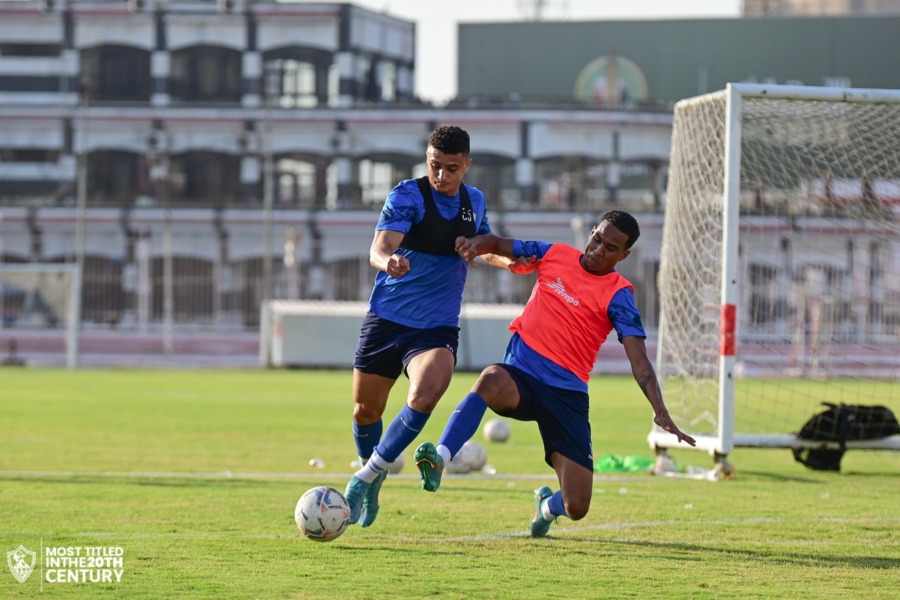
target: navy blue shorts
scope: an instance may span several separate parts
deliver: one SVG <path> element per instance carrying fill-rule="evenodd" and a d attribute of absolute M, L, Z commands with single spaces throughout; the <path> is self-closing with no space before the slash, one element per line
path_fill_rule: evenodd
<path fill-rule="evenodd" d="M 553 468 L 550 457 L 554 451 L 594 472 L 589 415 L 589 397 L 587 393 L 574 391 L 547 385 L 528 373 L 512 365 L 497 364 L 507 371 L 517 386 L 520 398 L 519 406 L 513 411 L 498 414 L 518 421 L 536 421 L 544 444 L 545 461 Z"/>
<path fill-rule="evenodd" d="M 363 320 L 353 366 L 363 373 L 381 375 L 395 380 L 405 371 L 408 364 L 415 356 L 435 348 L 446 348 L 451 351 L 456 362 L 459 337 L 459 327 L 439 327 L 427 329 L 418 329 L 398 324 L 380 317 L 369 311 Z"/>

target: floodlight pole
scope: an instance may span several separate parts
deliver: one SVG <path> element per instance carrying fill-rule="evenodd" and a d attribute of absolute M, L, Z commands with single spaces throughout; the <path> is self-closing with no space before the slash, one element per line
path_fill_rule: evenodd
<path fill-rule="evenodd" d="M 80 316 L 85 254 L 86 232 L 87 178 L 87 120 L 84 114 L 85 108 L 80 98 L 78 106 L 78 146 L 76 150 L 76 249 L 76 269 L 73 282 L 73 296 L 70 302 L 70 312 L 67 326 L 72 334 L 71 343 L 67 349 L 66 367 L 74 370 L 78 365 L 78 348 L 80 344 L 80 327 L 76 322 L 80 323 L 80 319 L 73 320 L 73 316 Z"/>
<path fill-rule="evenodd" d="M 281 83 L 279 70 L 272 63 L 265 65 L 265 83 L 263 105 L 262 141 L 261 146 L 262 154 L 263 198 L 263 284 L 262 296 L 259 300 L 264 303 L 273 297 L 272 288 L 272 260 L 273 256 L 272 245 L 272 210 L 275 203 L 275 162 L 273 154 L 272 131 L 272 102 L 279 92 Z"/>
<path fill-rule="evenodd" d="M 174 350 L 173 334 L 174 330 L 174 299 L 173 228 L 170 187 L 170 177 L 168 159 L 167 154 L 164 159 L 165 173 L 162 180 L 163 220 L 163 345 L 165 354 L 172 354 Z"/>
<path fill-rule="evenodd" d="M 163 304 L 162 308 L 163 320 L 162 336 L 163 340 L 163 350 L 165 354 L 171 354 L 174 349 L 173 335 L 174 325 L 174 286 L 173 241 L 173 228 L 170 191 L 171 179 L 169 160 L 169 140 L 161 126 L 157 126 L 148 139 L 150 167 L 155 191 L 162 210 L 163 297 Z"/>
<path fill-rule="evenodd" d="M 274 165 L 272 145 L 272 135 L 270 105 L 271 100 L 268 96 L 265 100 L 263 130 L 262 134 L 263 170 L 263 212 L 264 242 L 263 265 L 263 288 L 260 301 L 265 302 L 273 297 L 272 286 L 273 232 L 274 178 Z"/>
<path fill-rule="evenodd" d="M 72 274 L 72 285 L 73 293 L 68 306 L 68 313 L 66 316 L 66 323 L 68 335 L 67 338 L 71 342 L 67 345 L 66 352 L 66 364 L 68 369 L 77 369 L 79 352 L 78 352 L 80 328 L 81 298 L 82 280 L 82 266 L 79 264 L 74 267 Z"/>

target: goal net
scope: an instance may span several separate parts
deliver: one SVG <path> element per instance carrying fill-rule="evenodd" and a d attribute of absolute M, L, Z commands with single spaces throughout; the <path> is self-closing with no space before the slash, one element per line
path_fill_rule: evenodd
<path fill-rule="evenodd" d="M 80 326 L 80 268 L 74 264 L 52 264 L 34 263 L 14 264 L 0 263 L 0 300 L 2 304 L 2 336 L 7 342 L 0 352 L 8 360 L 13 359 L 27 340 L 38 340 L 34 345 L 41 346 L 41 341 L 50 338 L 62 338 L 65 346 L 67 368 L 76 368 L 78 360 L 78 338 Z"/>
<path fill-rule="evenodd" d="M 730 84 L 726 90 L 681 101 L 676 104 L 659 279 L 661 311 L 657 366 L 667 405 L 677 424 L 698 438 L 698 447 L 725 457 L 735 447 L 823 447 L 794 435 L 809 418 L 823 409 L 822 402 L 886 406 L 900 416 L 900 95 L 900 91 Z M 848 448 L 900 448 L 900 436 L 847 443 Z M 647 440 L 657 449 L 677 446 L 675 437 L 654 427 Z"/>

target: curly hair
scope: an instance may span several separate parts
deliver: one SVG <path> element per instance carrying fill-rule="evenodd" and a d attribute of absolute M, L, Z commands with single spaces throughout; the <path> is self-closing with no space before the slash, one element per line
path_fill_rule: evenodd
<path fill-rule="evenodd" d="M 434 130 L 429 139 L 429 145 L 446 154 L 461 154 L 468 155 L 470 152 L 470 141 L 469 134 L 464 130 L 457 126 L 441 126 Z"/>
<path fill-rule="evenodd" d="M 628 238 L 626 249 L 630 249 L 640 236 L 640 230 L 636 219 L 630 214 L 624 211 L 618 210 L 612 210 L 603 215 L 600 222 L 606 221 L 613 225 L 622 232 L 626 234 Z"/>

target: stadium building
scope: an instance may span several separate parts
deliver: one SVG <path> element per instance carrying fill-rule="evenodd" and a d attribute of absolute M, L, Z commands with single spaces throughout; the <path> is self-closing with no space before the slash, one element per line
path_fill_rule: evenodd
<path fill-rule="evenodd" d="M 255 332 L 262 298 L 366 300 L 374 276 L 366 256 L 380 204 L 396 180 L 424 174 L 424 149 L 429 132 L 438 124 L 460 124 L 472 133 L 474 163 L 466 181 L 486 191 L 495 230 L 521 237 L 582 244 L 593 219 L 614 206 L 640 213 L 645 236 L 624 269 L 637 285 L 648 327 L 655 327 L 657 274 L 674 101 L 743 81 L 886 88 L 900 86 L 900 67 L 884 58 L 900 54 L 900 16 L 877 17 L 465 24 L 459 27 L 459 97 L 444 107 L 419 101 L 414 90 L 416 29 L 412 22 L 344 3 L 280 3 L 273 0 L 0 0 L 0 239 L 1 263 L 82 263 L 82 321 L 87 328 L 152 334 L 161 330 Z M 470 302 L 525 302 L 532 282 L 493 270 L 479 269 L 466 291 Z M 53 325 L 60 317 L 6 286 L 1 345 L 17 327 Z"/>

